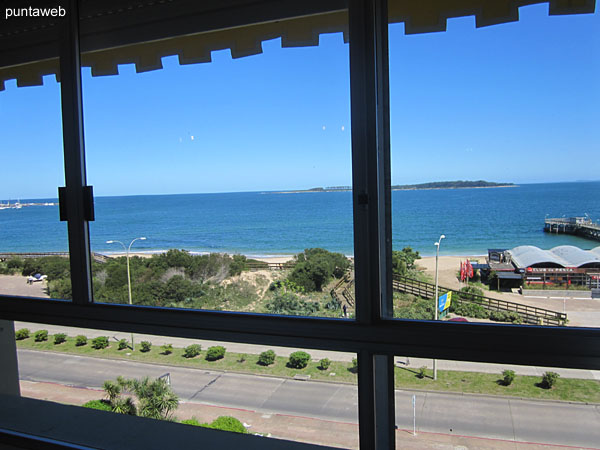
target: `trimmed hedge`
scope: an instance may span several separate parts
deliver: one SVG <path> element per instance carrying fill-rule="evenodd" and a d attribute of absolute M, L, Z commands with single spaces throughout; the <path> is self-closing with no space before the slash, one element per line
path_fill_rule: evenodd
<path fill-rule="evenodd" d="M 302 369 L 306 367 L 310 361 L 311 358 L 309 354 L 303 351 L 298 351 L 290 354 L 288 363 L 290 367 L 298 369 Z"/>
<path fill-rule="evenodd" d="M 505 386 L 509 386 L 514 381 L 515 377 L 515 372 L 512 370 L 505 370 L 502 372 L 503 378 L 503 382 Z"/>
<path fill-rule="evenodd" d="M 226 351 L 225 347 L 221 346 L 213 346 L 209 348 L 208 347 L 207 353 L 205 359 L 209 361 L 215 361 L 221 359 L 225 356 Z"/>
<path fill-rule="evenodd" d="M 258 364 L 265 366 L 269 366 L 275 362 L 276 355 L 274 351 L 272 350 L 266 350 L 268 351 L 264 351 L 259 355 L 258 360 Z"/>
<path fill-rule="evenodd" d="M 318 367 L 321 370 L 327 370 L 329 367 L 331 363 L 331 362 L 328 358 L 324 358 L 320 360 Z"/>
<path fill-rule="evenodd" d="M 54 335 L 54 345 L 57 345 L 66 342 L 67 336 L 65 333 L 59 333 Z"/>
<path fill-rule="evenodd" d="M 558 373 L 549 371 L 543 374 L 542 379 L 541 385 L 546 389 L 550 389 L 555 385 L 557 381 L 560 376 Z"/>
<path fill-rule="evenodd" d="M 87 337 L 84 335 L 77 335 L 75 339 L 75 345 L 78 346 L 83 346 L 87 344 Z"/>
<path fill-rule="evenodd" d="M 35 342 L 40 342 L 47 341 L 48 337 L 48 331 L 46 330 L 39 330 L 34 333 L 34 338 Z"/>
<path fill-rule="evenodd" d="M 185 347 L 183 355 L 186 358 L 191 358 L 195 357 L 199 355 L 201 351 L 201 345 L 199 344 L 192 344 L 186 347 Z"/>
<path fill-rule="evenodd" d="M 15 332 L 15 339 L 18 340 L 22 340 L 26 339 L 30 337 L 30 330 L 26 328 L 22 328 L 24 329 L 20 329 Z"/>
<path fill-rule="evenodd" d="M 109 343 L 108 337 L 104 336 L 99 336 L 101 337 L 97 337 L 92 340 L 92 348 L 99 350 L 99 349 L 103 349 L 108 347 Z"/>
<path fill-rule="evenodd" d="M 140 351 L 145 353 L 150 351 L 152 346 L 152 343 L 148 341 L 141 341 L 140 346 L 141 346 Z"/>

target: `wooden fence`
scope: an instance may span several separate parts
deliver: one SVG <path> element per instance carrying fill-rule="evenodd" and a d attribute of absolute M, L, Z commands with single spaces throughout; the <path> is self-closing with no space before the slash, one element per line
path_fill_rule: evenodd
<path fill-rule="evenodd" d="M 566 324 L 567 315 L 563 313 L 513 302 L 497 299 L 487 297 L 446 288 L 439 286 L 439 296 L 449 291 L 453 292 L 452 299 L 452 303 L 469 303 L 479 305 L 489 311 L 516 312 L 522 317 L 524 322 L 531 324 L 562 326 Z M 419 296 L 425 298 L 434 298 L 435 294 L 435 285 L 406 277 L 394 276 L 393 285 L 394 290 Z"/>

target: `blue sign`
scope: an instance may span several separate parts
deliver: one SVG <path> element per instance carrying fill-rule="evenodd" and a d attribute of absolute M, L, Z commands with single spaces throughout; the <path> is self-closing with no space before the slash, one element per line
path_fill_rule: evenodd
<path fill-rule="evenodd" d="M 449 308 L 451 303 L 452 292 L 451 291 L 439 297 L 438 302 L 438 308 L 439 312 L 442 312 Z"/>

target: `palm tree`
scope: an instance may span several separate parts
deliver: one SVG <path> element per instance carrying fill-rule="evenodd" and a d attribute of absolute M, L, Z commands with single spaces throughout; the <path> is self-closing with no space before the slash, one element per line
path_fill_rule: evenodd
<path fill-rule="evenodd" d="M 174 411 L 177 409 L 179 400 L 165 380 L 161 379 L 150 380 L 150 378 L 146 377 L 140 380 L 134 379 L 126 379 L 119 376 L 115 382 L 109 380 L 104 382 L 104 388 L 114 412 L 125 414 L 136 415 L 157 419 L 168 420 L 172 420 Z M 137 406 L 132 397 L 121 397 L 123 392 L 131 393 L 137 397 Z"/>

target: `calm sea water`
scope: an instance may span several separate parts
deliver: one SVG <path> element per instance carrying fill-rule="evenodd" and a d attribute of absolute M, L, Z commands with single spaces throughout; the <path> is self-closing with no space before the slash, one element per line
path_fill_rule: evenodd
<path fill-rule="evenodd" d="M 132 248 L 137 251 L 149 251 L 176 248 L 200 252 L 223 251 L 257 255 L 292 254 L 311 247 L 321 247 L 351 255 L 353 251 L 353 237 L 351 192 L 283 194 L 253 192 L 242 193 L 99 197 L 95 199 L 96 221 L 90 224 L 92 250 L 103 252 L 123 251 L 121 246 L 106 244 L 106 240 L 120 240 L 128 244 L 134 237 L 147 236 L 147 241 L 137 241 Z M 600 219 L 600 182 L 529 184 L 512 188 L 400 191 L 392 192 L 393 224 L 393 245 L 396 250 L 409 245 L 425 255 L 434 254 L 434 243 L 441 233 L 446 235 L 440 254 L 485 254 L 488 248 L 510 248 L 520 245 L 533 245 L 544 248 L 567 244 L 587 249 L 599 246 L 598 242 L 565 235 L 550 235 L 543 232 L 544 217 L 582 216 L 586 213 L 595 220 Z M 33 206 L 20 209 L 0 209 L 0 252 L 67 251 L 67 225 L 58 221 L 58 206 Z M 34 201 L 52 201 L 52 199 L 21 199 L 22 203 Z"/>

